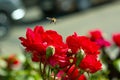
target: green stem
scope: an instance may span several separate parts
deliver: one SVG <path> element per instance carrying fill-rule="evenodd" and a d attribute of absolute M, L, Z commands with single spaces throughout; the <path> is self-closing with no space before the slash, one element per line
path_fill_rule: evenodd
<path fill-rule="evenodd" d="M 56 76 L 56 75 L 55 73 L 54 78 L 53 80 L 55 80 Z"/>
<path fill-rule="evenodd" d="M 51 70 L 49 65 L 48 68 L 48 80 L 50 80 L 50 70 Z"/>
<path fill-rule="evenodd" d="M 40 61 L 39 66 L 40 70 L 40 74 L 42 74 L 42 66 L 41 68 L 42 64 Z"/>
<path fill-rule="evenodd" d="M 45 80 L 44 77 L 42 69 L 42 64 L 40 60 L 39 66 L 40 74 L 43 80 Z"/>
<path fill-rule="evenodd" d="M 45 62 L 43 70 L 43 74 L 44 80 L 46 80 L 46 70 L 45 72 L 46 68 L 46 64 Z"/>

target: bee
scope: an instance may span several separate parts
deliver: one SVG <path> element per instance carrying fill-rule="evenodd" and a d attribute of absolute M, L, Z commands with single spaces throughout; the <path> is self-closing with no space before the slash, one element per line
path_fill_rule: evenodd
<path fill-rule="evenodd" d="M 51 17 L 46 17 L 49 21 L 50 19 L 50 24 L 53 23 L 57 24 L 56 23 L 57 19 L 55 17 L 49 18 Z"/>

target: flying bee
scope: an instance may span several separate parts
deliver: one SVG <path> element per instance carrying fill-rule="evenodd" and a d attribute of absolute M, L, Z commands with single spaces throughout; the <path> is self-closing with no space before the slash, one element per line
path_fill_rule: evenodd
<path fill-rule="evenodd" d="M 57 19 L 55 17 L 49 18 L 51 17 L 46 17 L 49 21 L 50 19 L 50 24 L 53 23 L 57 24 L 56 23 Z"/>

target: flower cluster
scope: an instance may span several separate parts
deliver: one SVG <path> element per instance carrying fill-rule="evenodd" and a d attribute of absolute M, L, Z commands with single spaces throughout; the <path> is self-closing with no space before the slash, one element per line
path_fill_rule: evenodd
<path fill-rule="evenodd" d="M 22 37 L 18 38 L 21 40 L 21 44 L 25 47 L 25 50 L 31 52 L 32 56 L 32 61 L 39 62 L 40 62 L 40 68 L 41 75 L 42 75 L 44 80 L 47 79 L 48 79 L 49 75 L 54 75 L 54 78 L 58 78 L 61 80 L 85 80 L 87 79 L 84 74 L 85 72 L 90 73 L 94 73 L 100 70 L 102 65 L 98 59 L 98 55 L 100 54 L 99 50 L 99 46 L 94 42 L 93 42 L 88 38 L 85 36 L 80 36 L 75 33 L 74 34 L 69 36 L 66 38 L 66 42 L 63 41 L 62 36 L 55 31 L 53 30 L 43 30 L 45 29 L 41 26 L 37 26 L 33 29 L 35 30 L 30 30 L 32 29 L 28 28 L 27 27 L 26 38 Z M 45 68 L 49 68 L 48 72 L 46 72 Z M 43 65 L 43 69 L 41 66 L 41 65 Z"/>

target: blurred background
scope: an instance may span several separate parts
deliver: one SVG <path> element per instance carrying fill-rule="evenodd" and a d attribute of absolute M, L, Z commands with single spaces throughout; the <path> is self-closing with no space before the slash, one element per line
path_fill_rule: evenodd
<path fill-rule="evenodd" d="M 0 54 L 10 54 L 12 53 L 16 54 L 20 54 L 22 53 L 21 46 L 20 42 L 18 38 L 21 36 L 25 36 L 26 28 L 26 27 L 30 27 L 32 28 L 36 25 L 40 25 L 44 26 L 45 29 L 51 29 L 55 30 L 62 35 L 63 35 L 64 40 L 68 35 L 74 34 L 72 33 L 76 32 L 80 35 L 86 35 L 89 30 L 95 29 L 99 29 L 103 31 L 108 40 L 112 41 L 111 40 L 112 33 L 120 32 L 120 0 L 0 0 Z M 48 17 L 56 17 L 57 21 L 56 24 L 50 24 L 50 21 L 45 18 Z"/>
<path fill-rule="evenodd" d="M 79 34 L 86 34 L 88 30 L 99 28 L 100 29 L 107 34 L 109 39 L 111 38 L 111 34 L 114 32 L 119 32 L 120 28 L 119 20 L 120 18 L 120 1 L 118 0 L 0 0 L 0 45 L 1 53 L 7 54 L 10 53 L 20 53 L 20 42 L 18 39 L 18 37 L 25 35 L 26 27 L 33 27 L 36 25 L 42 25 L 47 29 L 53 29 L 57 31 L 62 35 L 65 37 L 68 35 L 73 34 L 71 33 L 76 32 Z M 50 24 L 46 17 L 56 17 L 57 19 L 57 23 L 55 24 Z"/>

